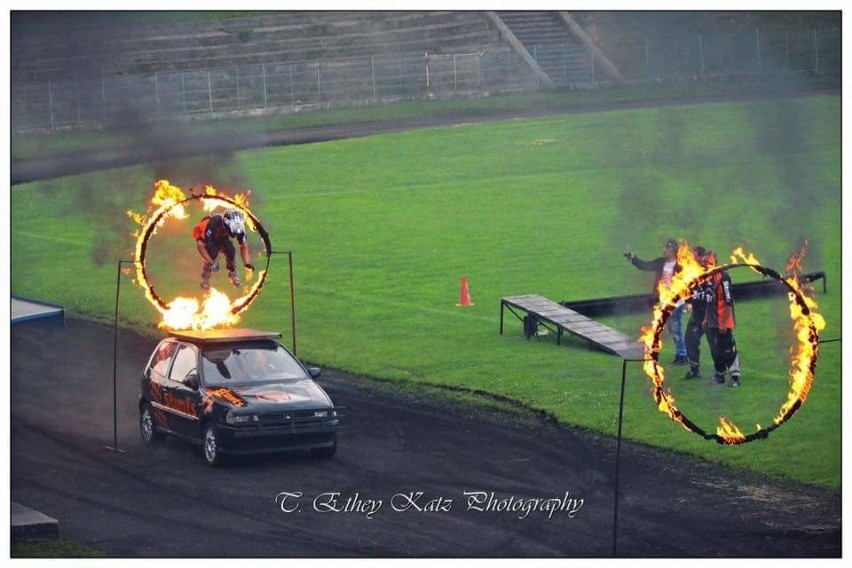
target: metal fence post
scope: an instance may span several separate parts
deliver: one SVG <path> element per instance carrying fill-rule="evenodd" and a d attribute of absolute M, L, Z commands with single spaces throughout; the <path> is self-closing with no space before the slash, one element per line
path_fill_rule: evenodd
<path fill-rule="evenodd" d="M 647 36 L 645 36 L 644 39 L 645 64 L 646 68 L 646 79 L 649 80 L 651 79 L 650 64 L 649 52 L 649 48 Z"/>
<path fill-rule="evenodd" d="M 51 130 L 55 130 L 55 124 L 54 101 L 52 85 L 52 81 L 50 79 L 48 82 L 49 106 Z"/>
<path fill-rule="evenodd" d="M 100 79 L 101 86 L 102 102 L 102 120 L 105 120 L 106 116 L 106 105 L 105 86 L 104 79 L 102 76 Z"/>
<path fill-rule="evenodd" d="M 596 78 L 595 57 L 595 51 L 596 47 L 592 46 L 590 53 L 590 60 L 591 68 L 592 82 L 593 86 L 597 86 Z"/>
<path fill-rule="evenodd" d="M 208 90 L 209 110 L 212 114 L 213 111 L 213 106 L 212 87 L 211 70 L 208 69 L 207 73 L 208 85 Z"/>
<path fill-rule="evenodd" d="M 485 79 L 484 58 L 484 54 L 482 51 L 478 56 L 479 62 L 480 86 L 480 90 L 483 94 L 485 91 Z"/>
<path fill-rule="evenodd" d="M 268 108 L 267 107 L 267 86 L 266 67 L 265 62 L 262 66 L 262 77 L 263 93 L 264 109 Z"/>
<path fill-rule="evenodd" d="M 371 66 L 371 70 L 372 92 L 372 98 L 374 102 L 376 98 L 376 87 L 375 64 L 375 60 L 374 55 L 370 57 Z"/>
<path fill-rule="evenodd" d="M 322 96 L 321 73 L 321 62 L 317 62 L 316 67 L 316 76 L 317 98 L 318 102 L 322 103 Z"/>
<path fill-rule="evenodd" d="M 457 58 L 456 54 L 453 54 L 452 57 L 453 64 L 454 82 L 454 93 L 457 93 L 458 89 L 457 70 Z"/>
<path fill-rule="evenodd" d="M 75 94 L 76 108 L 77 126 L 82 128 L 80 101 L 79 82 L 75 81 L 74 85 L 76 86 L 74 90 Z"/>
<path fill-rule="evenodd" d="M 181 73 L 182 98 L 183 106 L 183 114 L 187 114 L 186 92 L 185 83 L 185 73 Z"/>
<path fill-rule="evenodd" d="M 428 94 L 430 87 L 430 80 L 429 59 L 428 52 L 425 52 L 425 68 L 426 90 Z"/>
<path fill-rule="evenodd" d="M 161 112 L 161 105 L 159 89 L 159 72 L 155 72 L 155 94 L 157 109 L 157 115 L 160 116 Z"/>
<path fill-rule="evenodd" d="M 236 92 L 237 106 L 237 110 L 241 110 L 240 95 L 240 68 L 238 65 L 236 68 Z"/>
<path fill-rule="evenodd" d="M 293 74 L 293 65 L 291 62 L 288 66 L 289 76 L 289 80 L 291 100 L 291 107 L 295 107 L 295 92 Z"/>
<path fill-rule="evenodd" d="M 703 34 L 699 34 L 699 47 L 700 69 L 700 73 L 702 76 L 705 72 L 705 62 L 704 53 L 703 38 Z"/>
<path fill-rule="evenodd" d="M 785 58 L 786 66 L 789 71 L 790 65 L 789 41 L 789 30 L 785 30 Z"/>
<path fill-rule="evenodd" d="M 760 69 L 762 69 L 762 55 L 761 50 L 760 29 L 755 27 L 756 37 L 756 51 L 758 67 Z"/>
<path fill-rule="evenodd" d="M 814 69 L 815 73 L 819 73 L 820 66 L 819 55 L 819 47 L 817 27 L 813 27 L 813 32 L 814 54 Z"/>

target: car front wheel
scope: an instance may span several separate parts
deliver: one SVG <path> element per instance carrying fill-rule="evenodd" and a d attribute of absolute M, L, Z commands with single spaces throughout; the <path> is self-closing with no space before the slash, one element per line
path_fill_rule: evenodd
<path fill-rule="evenodd" d="M 145 445 L 152 445 L 161 439 L 162 435 L 161 433 L 157 431 L 153 414 L 153 411 L 150 404 L 144 404 L 140 411 L 140 434 Z"/>
<path fill-rule="evenodd" d="M 220 450 L 218 433 L 213 423 L 207 423 L 204 428 L 202 439 L 202 454 L 206 464 L 212 467 L 220 466 L 224 460 Z"/>

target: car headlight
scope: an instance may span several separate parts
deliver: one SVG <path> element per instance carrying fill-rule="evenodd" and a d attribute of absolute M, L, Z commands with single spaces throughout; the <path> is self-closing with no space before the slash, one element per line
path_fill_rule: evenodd
<path fill-rule="evenodd" d="M 230 425 L 245 425 L 259 422 L 259 416 L 256 414 L 243 414 L 237 413 L 232 410 L 229 410 L 225 418 L 226 423 Z"/>
<path fill-rule="evenodd" d="M 323 418 L 325 418 L 329 416 L 329 412 L 327 411 L 315 411 L 314 413 L 314 417 Z"/>

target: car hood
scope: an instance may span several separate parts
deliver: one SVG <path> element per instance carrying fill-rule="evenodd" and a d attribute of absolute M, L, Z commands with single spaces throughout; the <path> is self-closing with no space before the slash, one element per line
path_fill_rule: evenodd
<path fill-rule="evenodd" d="M 273 410 L 280 408 L 294 409 L 305 408 L 324 408 L 333 406 L 331 400 L 322 388 L 309 378 L 248 386 L 221 387 L 209 389 L 210 393 L 217 398 L 235 407 L 258 411 Z"/>

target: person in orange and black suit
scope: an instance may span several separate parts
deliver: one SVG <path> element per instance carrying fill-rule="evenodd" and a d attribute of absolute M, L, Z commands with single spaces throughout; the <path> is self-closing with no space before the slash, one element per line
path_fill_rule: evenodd
<path fill-rule="evenodd" d="M 731 280 L 727 271 L 721 271 L 712 276 L 709 285 L 710 294 L 703 326 L 708 336 L 715 370 L 712 384 L 724 384 L 726 372 L 731 374 L 731 387 L 739 387 L 741 375 L 737 348 L 733 332 L 736 322 Z M 715 264 L 715 254 L 711 251 L 708 255 L 709 260 Z"/>
<path fill-rule="evenodd" d="M 236 271 L 235 262 L 236 250 L 230 238 L 236 239 L 245 268 L 253 270 L 247 240 L 244 216 L 239 210 L 232 209 L 220 214 L 214 214 L 203 218 L 193 229 L 192 235 L 196 243 L 199 254 L 203 258 L 201 289 L 207 291 L 210 287 L 209 280 L 212 272 L 219 270 L 217 258 L 221 251 L 224 255 L 229 278 L 232 284 L 236 287 L 241 286 L 241 281 Z"/>

